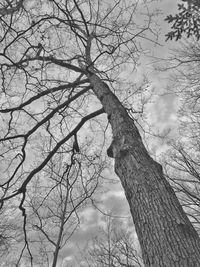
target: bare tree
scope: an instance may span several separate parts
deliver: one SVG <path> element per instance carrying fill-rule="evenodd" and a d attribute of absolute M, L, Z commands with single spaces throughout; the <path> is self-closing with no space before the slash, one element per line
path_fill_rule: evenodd
<path fill-rule="evenodd" d="M 200 50 L 199 43 L 195 40 L 190 41 L 186 40 L 181 43 L 179 49 L 175 50 L 171 61 L 173 69 L 173 75 L 171 75 L 172 80 L 171 83 L 171 92 L 175 94 L 179 100 L 179 109 L 178 111 L 179 123 L 177 131 L 179 131 L 179 135 L 177 136 L 175 131 L 169 143 L 170 147 L 167 153 L 163 156 L 166 166 L 166 172 L 174 188 L 178 195 L 182 205 L 189 216 L 195 227 L 199 231 L 199 209 L 200 173 L 200 160 L 199 162 L 200 156 L 199 152 L 200 150 L 200 144 L 199 133 L 200 127 L 199 120 L 200 122 L 199 101 L 199 81 L 200 83 L 199 74 L 200 65 L 199 54 Z M 167 88 L 167 89 L 169 93 L 169 88 Z"/>
<path fill-rule="evenodd" d="M 51 262 L 50 258 L 53 258 L 52 267 L 55 267 L 57 263 L 59 251 L 64 247 L 80 224 L 79 211 L 83 209 L 88 203 L 94 192 L 98 185 L 98 180 L 103 168 L 103 163 L 99 166 L 94 164 L 94 159 L 92 160 L 88 158 L 84 160 L 84 155 L 77 157 L 74 153 L 70 164 L 66 164 L 66 157 L 63 157 L 63 153 L 56 156 L 56 163 L 50 161 L 48 168 L 43 175 L 49 180 L 48 184 L 44 185 L 42 180 L 37 178 L 37 182 L 34 188 L 34 193 L 31 194 L 31 198 L 28 202 L 33 213 L 29 215 L 29 222 L 34 230 L 38 232 L 39 237 L 38 239 L 32 230 L 32 241 L 29 237 L 30 242 L 35 242 L 36 246 L 40 248 L 41 250 L 45 243 L 45 250 L 48 246 L 48 250 L 53 252 L 53 257 L 50 257 L 50 253 L 48 253 L 48 262 Z M 89 162 L 92 164 L 89 171 L 86 166 L 83 168 Z M 44 265 L 44 259 L 42 256 L 41 261 Z M 41 244 L 41 238 L 43 241 Z M 29 208 L 29 213 L 31 213 Z"/>
<path fill-rule="evenodd" d="M 21 227 L 22 221 L 21 215 L 19 211 L 14 203 L 10 203 L 8 202 L 1 211 L 0 214 L 0 248 L 1 266 L 3 267 L 10 266 L 14 266 L 18 259 L 18 251 L 19 251 L 21 247 L 22 246 L 18 245 L 23 243 L 23 232 Z M 17 253 L 13 253 L 14 250 Z"/>
<path fill-rule="evenodd" d="M 108 267 L 106 266 L 113 267 L 123 266 L 130 267 L 142 267 L 143 265 L 142 260 L 137 250 L 134 246 L 134 240 L 131 236 L 131 230 L 124 227 L 120 220 L 121 219 L 116 219 L 109 217 L 106 221 L 105 226 L 99 229 L 99 234 L 92 239 L 91 243 L 89 240 L 88 249 L 88 254 L 84 255 L 85 259 L 85 266 L 104 267 Z"/>
<path fill-rule="evenodd" d="M 199 153 L 195 151 L 190 142 L 186 145 L 184 141 L 184 148 L 183 146 L 183 142 L 179 141 L 171 143 L 171 145 L 168 154 L 167 158 L 165 154 L 166 170 L 167 175 L 170 180 L 172 185 L 178 196 L 185 211 L 189 217 L 199 234 L 200 226 L 200 200 L 199 196 L 200 188 L 200 180 L 199 157 Z"/>
<path fill-rule="evenodd" d="M 42 1 L 37 0 L 29 2 L 24 1 L 21 9 L 12 14 L 8 14 L 1 18 L 1 62 L 2 100 L 0 113 L 2 121 L 1 130 L 1 153 L 5 176 L 1 184 L 2 192 L 1 204 L 14 197 L 21 196 L 19 207 L 24 217 L 24 225 L 26 225 L 26 211 L 24 206 L 25 200 L 31 181 L 46 165 L 69 139 L 84 135 L 83 126 L 91 119 L 105 112 L 112 129 L 113 140 L 107 151 L 108 156 L 114 158 L 115 164 L 115 172 L 119 177 L 124 188 L 140 243 L 145 266 L 200 266 L 200 240 L 198 235 L 182 208 L 174 192 L 164 176 L 161 165 L 151 158 L 143 143 L 139 132 L 135 124 L 135 120 L 123 105 L 122 99 L 130 83 L 127 75 L 125 84 L 120 79 L 120 71 L 127 66 L 135 68 L 138 56 L 141 51 L 140 40 L 151 39 L 150 34 L 154 31 L 149 27 L 153 18 L 147 9 L 147 16 L 143 18 L 146 5 L 140 2 L 113 1 L 112 5 L 103 1 L 88 1 L 84 0 L 76 1 Z M 43 143 L 44 136 L 49 140 L 49 148 L 45 159 L 41 159 L 36 148 Z M 30 163 L 30 156 L 32 152 L 39 160 L 36 167 Z M 26 249 L 30 250 L 26 242 Z"/>
<path fill-rule="evenodd" d="M 26 253 L 21 253 L 16 247 L 17 242 L 23 249 L 23 234 L 18 222 L 18 229 L 13 216 L 12 211 L 6 214 L 5 207 L 0 215 L 2 224 L 1 227 L 2 232 L 1 239 L 2 258 L 8 259 L 5 264 L 5 266 L 11 265 L 13 250 L 15 254 L 14 262 L 23 262 L 28 265 L 31 261 L 38 266 L 57 266 L 59 252 L 64 248 L 66 248 L 70 238 L 79 227 L 81 223 L 79 216 L 79 212 L 89 204 L 93 204 L 95 200 L 92 196 L 98 185 L 100 176 L 105 164 L 99 160 L 98 156 L 86 156 L 82 153 L 77 153 L 73 142 L 72 147 L 73 151 L 70 160 L 67 155 L 67 148 L 63 147 L 61 151 L 54 156 L 54 160 L 50 160 L 45 169 L 31 183 L 31 187 L 27 195 L 24 206 L 27 214 L 26 227 L 27 243 L 31 252 L 30 255 Z M 81 148 L 82 152 L 85 149 Z M 16 238 L 17 235 L 21 237 Z M 14 243 L 12 240 L 16 240 Z"/>

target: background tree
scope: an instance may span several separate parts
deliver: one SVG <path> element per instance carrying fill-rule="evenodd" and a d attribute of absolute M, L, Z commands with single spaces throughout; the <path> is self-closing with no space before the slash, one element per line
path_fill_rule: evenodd
<path fill-rule="evenodd" d="M 183 210 L 175 194 L 163 174 L 161 165 L 152 159 L 146 149 L 135 123 L 135 118 L 129 114 L 123 104 L 123 99 L 130 90 L 130 72 L 122 73 L 123 68 L 135 68 L 139 53 L 142 51 L 139 40 L 144 39 L 151 40 L 151 35 L 146 35 L 154 32 L 149 28 L 153 17 L 148 11 L 144 14 L 145 3 L 124 1 L 113 1 L 112 5 L 100 1 L 36 1 L 23 1 L 20 9 L 11 14 L 2 15 L 1 22 L 2 36 L 1 40 L 2 48 L 0 55 L 1 59 L 2 92 L 1 115 L 1 146 L 2 166 L 4 175 L 1 186 L 2 190 L 1 205 L 12 198 L 18 199 L 19 207 L 24 218 L 24 230 L 26 227 L 27 215 L 25 207 L 25 200 L 35 176 L 41 171 L 46 169 L 47 164 L 72 137 L 76 143 L 74 147 L 78 153 L 77 139 L 79 146 L 89 129 L 88 121 L 103 113 L 107 114 L 108 121 L 111 125 L 113 140 L 107 152 L 115 161 L 115 171 L 120 179 L 126 195 L 140 243 L 145 266 L 196 266 L 200 265 L 199 253 L 200 249 L 200 240 L 198 235 Z M 45 139 L 48 144 L 47 156 L 43 159 L 38 148 L 43 146 Z M 104 148 L 104 136 L 100 136 L 99 145 Z M 102 122 L 101 127 L 105 130 L 107 124 Z M 25 247 L 31 255 L 27 241 Z M 73 152 L 72 147 L 68 154 L 68 158 Z M 95 118 L 90 124 L 96 125 Z M 106 115 L 100 117 L 106 121 Z M 39 159 L 35 165 L 35 158 Z M 102 154 L 100 149 L 97 154 Z M 25 231 L 25 241 L 27 236 Z"/>
<path fill-rule="evenodd" d="M 62 156 L 66 153 L 65 149 L 62 153 L 55 156 L 56 163 L 51 161 L 49 163 L 46 171 L 42 174 L 42 178 L 45 178 L 45 185 L 43 179 L 37 178 L 33 191 L 30 195 L 30 200 L 27 199 L 27 205 L 29 212 L 29 222 L 32 227 L 32 231 L 29 231 L 29 240 L 32 244 L 33 249 L 32 250 L 37 252 L 35 258 L 37 260 L 37 264 L 40 263 L 47 267 L 52 261 L 52 267 L 55 267 L 57 263 L 59 253 L 68 242 L 71 237 L 80 225 L 80 218 L 79 213 L 87 205 L 98 185 L 99 178 L 103 169 L 103 162 L 101 165 L 90 158 L 84 158 L 84 155 L 77 155 L 74 153 L 69 164 L 66 163 L 66 158 Z M 44 250 L 47 251 L 47 261 L 45 265 L 44 258 Z M 86 164 L 91 163 L 89 171 Z M 38 255 L 41 254 L 40 262 Z M 46 181 L 48 179 L 48 184 Z"/>
<path fill-rule="evenodd" d="M 17 261 L 19 254 L 18 253 L 14 254 L 13 255 L 13 250 L 17 252 L 21 249 L 21 245 L 19 249 L 19 243 L 22 243 L 24 238 L 23 237 L 23 232 L 21 228 L 22 218 L 21 220 L 21 215 L 19 211 L 14 203 L 7 203 L 7 206 L 6 204 L 2 210 L 1 208 L 0 216 L 1 220 L 0 221 L 0 250 L 1 266 L 3 267 L 10 266 L 14 266 L 14 265 Z"/>
<path fill-rule="evenodd" d="M 104 227 L 101 227 L 97 236 L 94 237 L 88 245 L 88 256 L 84 255 L 85 259 L 85 265 L 82 262 L 82 265 L 87 266 L 104 267 L 109 266 L 116 267 L 120 266 L 133 267 L 133 266 L 137 267 L 141 267 L 143 266 L 141 257 L 138 254 L 138 253 L 134 247 L 134 239 L 130 229 L 125 228 L 122 221 L 119 219 L 109 217 L 106 218 Z"/>
<path fill-rule="evenodd" d="M 46 167 L 45 171 L 40 173 L 31 184 L 32 188 L 30 189 L 26 198 L 25 204 L 27 216 L 26 225 L 26 245 L 29 247 L 30 253 L 20 253 L 20 247 L 22 252 L 24 248 L 23 232 L 20 226 L 20 222 L 16 224 L 13 212 L 16 206 L 10 212 L 6 212 L 6 208 L 2 209 L 1 219 L 2 225 L 1 245 L 2 249 L 2 260 L 5 259 L 5 267 L 10 265 L 22 262 L 28 266 L 31 260 L 35 266 L 56 266 L 58 259 L 59 252 L 65 247 L 66 248 L 70 238 L 79 227 L 81 222 L 79 214 L 87 205 L 95 202 L 95 198 L 92 196 L 98 185 L 100 176 L 105 164 L 98 159 L 95 155 L 85 157 L 83 151 L 90 148 L 88 144 L 87 148 L 82 147 L 82 153 L 77 153 L 72 143 L 73 152 L 70 159 L 67 156 L 67 148 L 63 147 L 61 151 L 54 156 L 54 161 L 50 160 Z M 13 259 L 13 251 L 15 251 L 15 256 Z M 47 153 L 43 150 L 44 156 Z M 18 244 L 18 250 L 16 247 Z"/>
<path fill-rule="evenodd" d="M 169 140 L 170 150 L 163 156 L 166 166 L 167 174 L 173 185 L 173 186 L 178 194 L 182 204 L 197 230 L 199 231 L 199 192 L 200 188 L 199 185 L 200 179 L 199 161 L 200 157 L 199 152 L 200 145 L 199 134 L 200 119 L 199 106 L 199 72 L 200 66 L 199 55 L 200 51 L 199 42 L 193 39 L 192 41 L 186 40 L 179 45 L 179 48 L 173 51 L 173 55 L 170 60 L 173 73 L 171 76 L 171 82 L 166 91 L 173 94 L 178 99 L 179 103 L 178 115 L 179 123 L 177 129 L 173 130 L 173 135 L 170 136 Z"/>
<path fill-rule="evenodd" d="M 199 153 L 195 151 L 195 150 L 190 141 L 188 140 L 187 144 L 183 146 L 183 141 L 180 140 L 173 144 L 172 142 L 168 157 L 164 156 L 166 164 L 167 174 L 179 198 L 184 209 L 198 232 L 199 234 L 200 226 L 200 203 L 199 192 L 200 188 L 199 173 L 200 175 L 199 168 Z M 180 173 L 182 174 L 180 177 Z"/>

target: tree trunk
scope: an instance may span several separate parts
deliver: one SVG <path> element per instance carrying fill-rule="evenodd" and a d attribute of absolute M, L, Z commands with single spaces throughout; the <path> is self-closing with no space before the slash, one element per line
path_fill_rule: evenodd
<path fill-rule="evenodd" d="M 57 239 L 55 250 L 53 254 L 53 260 L 52 267 L 56 267 L 57 265 L 58 256 L 60 249 L 60 245 L 63 234 L 64 226 L 64 214 L 61 222 L 61 227 L 60 225 L 58 240 Z"/>
<path fill-rule="evenodd" d="M 168 182 L 163 175 L 162 166 L 151 158 L 143 144 L 140 134 L 133 121 L 129 116 L 125 109 L 117 98 L 111 91 L 107 85 L 95 74 L 90 73 L 88 76 L 93 87 L 93 91 L 101 102 L 107 115 L 113 131 L 113 141 L 107 152 L 109 156 L 115 158 L 115 172 L 119 177 L 123 186 L 128 201 L 138 237 L 141 246 L 142 254 L 145 266 L 158 267 L 174 267 L 195 267 L 200 266 L 200 238 L 183 210 L 173 190 Z"/>
<path fill-rule="evenodd" d="M 60 249 L 61 241 L 63 236 L 64 226 L 66 222 L 65 221 L 65 217 L 67 210 L 68 200 L 69 194 L 69 190 L 67 187 L 67 190 L 65 198 L 64 206 L 64 210 L 62 210 L 61 218 L 61 222 L 60 222 L 61 224 L 59 230 L 58 238 L 56 244 L 55 250 L 54 252 L 52 267 L 56 267 L 58 258 L 58 256 Z"/>

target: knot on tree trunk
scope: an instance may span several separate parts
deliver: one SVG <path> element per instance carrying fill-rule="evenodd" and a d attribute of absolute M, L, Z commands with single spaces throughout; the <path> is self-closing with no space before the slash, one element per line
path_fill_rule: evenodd
<path fill-rule="evenodd" d="M 131 147 L 131 145 L 126 142 L 126 138 L 124 134 L 123 136 L 117 137 L 119 136 L 114 137 L 112 142 L 108 149 L 107 150 L 107 155 L 112 158 L 121 157 L 121 156 L 125 156 Z"/>

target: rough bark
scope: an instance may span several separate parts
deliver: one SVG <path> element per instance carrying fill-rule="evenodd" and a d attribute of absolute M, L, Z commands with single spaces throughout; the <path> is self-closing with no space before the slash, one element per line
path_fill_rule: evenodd
<path fill-rule="evenodd" d="M 115 159 L 115 172 L 119 177 L 123 186 L 128 201 L 138 237 L 140 242 L 143 258 L 145 266 L 152 267 L 174 267 L 195 267 L 200 266 L 200 238 L 184 212 L 173 190 L 168 182 L 163 175 L 162 166 L 151 158 L 143 144 L 140 134 L 133 121 L 129 116 L 125 109 L 117 98 L 111 91 L 107 85 L 95 74 L 90 73 L 89 78 L 95 94 L 101 102 L 107 115 L 113 131 L 113 141 L 108 150 L 108 155 Z"/>

